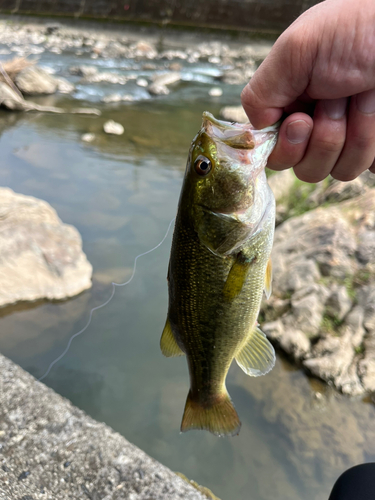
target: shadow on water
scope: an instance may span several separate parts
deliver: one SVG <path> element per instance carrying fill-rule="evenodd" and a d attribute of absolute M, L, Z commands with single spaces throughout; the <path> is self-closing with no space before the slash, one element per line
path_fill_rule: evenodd
<path fill-rule="evenodd" d="M 25 311 L 28 311 L 39 307 L 43 305 L 43 304 L 47 304 L 49 302 L 46 300 L 38 300 L 34 302 L 19 302 L 13 305 L 8 306 L 0 308 L 0 318 L 3 318 L 9 315 Z"/>

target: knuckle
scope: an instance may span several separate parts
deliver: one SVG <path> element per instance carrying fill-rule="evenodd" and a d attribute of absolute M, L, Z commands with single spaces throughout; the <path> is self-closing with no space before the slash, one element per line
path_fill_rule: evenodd
<path fill-rule="evenodd" d="M 368 137 L 364 135 L 352 135 L 348 138 L 348 142 L 352 148 L 363 151 L 363 150 L 374 149 L 375 147 L 375 141 L 373 137 Z"/>
<path fill-rule="evenodd" d="M 343 147 L 344 142 L 343 139 L 341 139 L 337 137 L 338 138 L 330 138 L 332 139 L 325 138 L 317 139 L 314 141 L 314 145 L 317 151 L 319 151 L 324 154 L 330 154 L 334 153 L 335 154 L 340 153 Z"/>

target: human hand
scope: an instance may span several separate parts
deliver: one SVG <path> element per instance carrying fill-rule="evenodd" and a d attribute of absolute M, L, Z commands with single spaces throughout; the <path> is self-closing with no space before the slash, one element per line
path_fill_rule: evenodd
<path fill-rule="evenodd" d="M 299 179 L 309 182 L 318 182 L 331 174 L 336 180 L 351 181 L 368 168 L 375 174 L 375 0 L 326 0 L 303 13 L 277 40 L 271 51 L 242 92 L 242 104 L 252 124 L 259 129 L 276 122 L 284 113 L 289 114 L 281 125 L 278 142 L 267 164 L 270 169 L 281 170 L 292 167 Z"/>

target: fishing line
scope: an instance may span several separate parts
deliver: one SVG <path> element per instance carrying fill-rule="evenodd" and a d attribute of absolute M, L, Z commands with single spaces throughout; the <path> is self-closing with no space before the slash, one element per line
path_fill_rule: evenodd
<path fill-rule="evenodd" d="M 122 287 L 127 285 L 131 282 L 134 277 L 136 269 L 137 261 L 140 257 L 144 256 L 152 252 L 161 246 L 167 237 L 171 227 L 176 218 L 173 218 L 170 222 L 167 230 L 163 238 L 156 246 L 151 249 L 136 256 L 134 262 L 133 271 L 131 276 L 125 283 L 120 283 L 112 282 L 112 291 L 109 298 L 102 304 L 91 309 L 89 314 L 89 318 L 85 326 L 79 331 L 71 336 L 65 349 L 56 359 L 52 361 L 47 370 L 41 377 L 36 380 L 42 381 L 49 373 L 54 365 L 62 359 L 68 352 L 73 340 L 84 332 L 89 326 L 91 322 L 93 312 L 106 306 L 109 304 L 115 294 L 116 287 Z"/>

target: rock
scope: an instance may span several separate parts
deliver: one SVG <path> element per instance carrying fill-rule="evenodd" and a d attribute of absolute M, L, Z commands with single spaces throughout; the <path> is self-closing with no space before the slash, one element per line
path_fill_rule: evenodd
<path fill-rule="evenodd" d="M 61 26 L 59 23 L 47 23 L 45 26 L 45 34 L 48 35 L 55 33 L 60 30 Z"/>
<path fill-rule="evenodd" d="M 248 69 L 247 73 L 240 69 L 234 69 L 224 72 L 223 74 L 220 78 L 220 80 L 227 84 L 234 85 L 241 85 L 246 84 L 253 74 L 254 74 L 255 70 L 254 68 L 251 72 Z"/>
<path fill-rule="evenodd" d="M 365 189 L 363 182 L 360 178 L 357 178 L 352 181 L 348 182 L 342 182 L 334 180 L 328 188 L 322 193 L 321 202 L 332 202 L 337 203 L 349 199 L 354 198 L 364 193 Z"/>
<path fill-rule="evenodd" d="M 0 188 L 0 306 L 11 304 L 21 301 L 32 301 L 44 298 L 51 300 L 71 297 L 91 287 L 92 267 L 82 251 L 82 242 L 79 234 L 73 226 L 63 224 L 52 207 L 46 202 L 32 197 L 14 193 L 10 188 Z"/>
<path fill-rule="evenodd" d="M 111 103 L 120 102 L 122 99 L 122 95 L 118 93 L 114 93 L 103 97 L 101 100 L 103 102 L 107 103 Z"/>
<path fill-rule="evenodd" d="M 319 280 L 321 276 L 315 262 L 311 259 L 298 258 L 294 260 L 286 267 L 284 272 L 279 274 L 277 278 L 277 287 L 278 293 L 285 294 L 293 293 Z"/>
<path fill-rule="evenodd" d="M 336 388 L 347 394 L 352 394 L 354 395 L 363 393 L 363 387 L 360 382 L 355 366 L 352 363 L 356 354 L 352 342 L 352 331 L 348 328 L 341 337 L 335 337 L 329 336 L 319 341 L 314 347 L 312 353 L 312 357 L 303 361 L 304 366 L 312 373 L 316 376 L 324 380 L 333 382 Z"/>
<path fill-rule="evenodd" d="M 174 62 L 169 65 L 169 70 L 172 71 L 177 72 L 181 71 L 182 67 L 182 65 L 180 63 Z"/>
<path fill-rule="evenodd" d="M 86 133 L 81 136 L 81 140 L 84 142 L 89 142 L 89 143 L 94 141 L 96 137 L 94 133 Z"/>
<path fill-rule="evenodd" d="M 373 332 L 364 342 L 365 353 L 363 359 L 359 361 L 359 372 L 363 386 L 368 391 L 375 392 L 375 336 Z"/>
<path fill-rule="evenodd" d="M 80 65 L 82 66 L 73 66 L 69 68 L 69 70 L 70 74 L 86 78 L 92 77 L 98 73 L 98 68 L 94 66 Z"/>
<path fill-rule="evenodd" d="M 148 85 L 148 81 L 146 79 L 142 78 L 138 78 L 136 81 L 136 84 L 141 87 L 147 87 Z"/>
<path fill-rule="evenodd" d="M 152 95 L 168 95 L 170 92 L 168 88 L 164 85 L 158 85 L 154 83 L 150 85 L 147 90 Z"/>
<path fill-rule="evenodd" d="M 162 74 L 158 75 L 155 75 L 153 79 L 153 84 L 157 86 L 166 86 L 171 85 L 180 81 L 181 79 L 181 73 L 179 72 L 169 72 L 167 73 Z"/>
<path fill-rule="evenodd" d="M 296 360 L 304 359 L 310 350 L 310 342 L 306 335 L 301 330 L 294 328 L 292 324 L 294 322 L 290 316 L 284 323 L 279 320 L 272 322 L 262 324 L 262 329 L 267 336 L 274 342 L 275 342 L 286 352 Z"/>
<path fill-rule="evenodd" d="M 157 52 L 154 46 L 148 42 L 144 41 L 139 41 L 130 48 L 135 51 L 135 56 L 138 58 L 142 58 L 153 59 L 157 56 Z"/>
<path fill-rule="evenodd" d="M 294 259 L 298 256 L 314 260 L 317 264 L 321 274 L 335 278 L 344 279 L 356 270 L 356 265 L 352 259 L 357 245 L 354 228 L 343 213 L 333 206 L 328 209 L 319 208 L 306 213 L 300 216 L 289 219 L 277 228 L 275 236 L 274 255 L 283 255 L 284 266 L 287 270 Z"/>
<path fill-rule="evenodd" d="M 60 114 L 64 113 L 77 114 L 89 114 L 98 116 L 101 114 L 100 110 L 93 108 L 75 108 L 65 111 L 64 109 L 50 106 L 43 106 L 26 100 L 6 84 L 0 81 L 0 106 L 1 106 L 9 110 L 22 111 L 40 111 Z"/>
<path fill-rule="evenodd" d="M 123 101 L 124 102 L 130 102 L 134 101 L 134 97 L 130 94 L 124 94 L 114 93 L 116 94 L 111 94 L 103 97 L 100 101 L 107 103 L 114 103 Z"/>
<path fill-rule="evenodd" d="M 295 175 L 293 173 L 292 169 L 287 169 L 282 171 L 274 173 L 268 177 L 268 183 L 272 190 L 275 197 L 276 203 L 279 203 L 282 199 L 287 198 L 293 187 L 295 183 L 296 179 Z"/>
<path fill-rule="evenodd" d="M 214 64 L 220 64 L 221 62 L 221 58 L 217 56 L 210 56 L 208 59 L 209 63 Z"/>
<path fill-rule="evenodd" d="M 70 82 L 64 78 L 59 78 L 56 78 L 57 82 L 57 89 L 60 93 L 69 94 L 74 92 L 75 90 L 75 86 Z"/>
<path fill-rule="evenodd" d="M 370 170 L 365 170 L 359 177 L 366 186 L 371 188 L 374 187 L 375 187 L 375 174 L 369 171 Z"/>
<path fill-rule="evenodd" d="M 358 303 L 364 310 L 364 327 L 371 333 L 375 333 L 375 286 L 374 284 L 362 287 L 358 292 L 357 297 Z"/>
<path fill-rule="evenodd" d="M 186 60 L 188 57 L 187 53 L 182 50 L 167 50 L 162 52 L 159 56 L 160 59 L 165 59 L 170 60 L 177 59 Z M 177 68 L 179 69 L 175 69 L 171 67 L 169 68 L 174 71 L 179 71 L 182 67 L 180 63 L 174 63 L 176 62 L 170 64 L 175 66 Z"/>
<path fill-rule="evenodd" d="M 14 90 L 5 83 L 0 81 L 0 106 L 5 108 L 9 110 L 17 110 L 22 111 L 27 109 L 28 105 L 26 101 Z"/>
<path fill-rule="evenodd" d="M 241 123 L 246 123 L 250 122 L 242 106 L 227 106 L 220 109 L 220 115 L 224 120 L 232 122 Z"/>
<path fill-rule="evenodd" d="M 93 74 L 85 77 L 84 78 L 83 83 L 107 83 L 125 85 L 129 81 L 130 77 L 126 76 L 113 72 L 97 72 Z"/>
<path fill-rule="evenodd" d="M 293 320 L 295 327 L 301 330 L 310 338 L 314 338 L 319 332 L 324 309 L 324 295 L 319 293 L 312 292 L 300 298 L 300 297 L 293 296 L 291 300 Z"/>
<path fill-rule="evenodd" d="M 124 127 L 120 124 L 112 120 L 108 120 L 110 121 L 105 122 L 103 126 L 105 133 L 109 134 L 118 135 L 122 135 L 124 132 Z"/>
<path fill-rule="evenodd" d="M 15 78 L 15 83 L 20 91 L 24 94 L 29 95 L 35 95 L 52 94 L 56 92 L 58 88 L 58 80 L 40 68 L 33 66 L 29 66 L 18 73 Z"/>
<path fill-rule="evenodd" d="M 222 96 L 223 92 L 221 88 L 216 87 L 209 89 L 209 95 L 213 97 L 218 97 Z"/>
<path fill-rule="evenodd" d="M 375 253 L 375 230 L 364 230 L 359 233 L 359 243 L 356 252 L 356 256 L 360 263 L 365 265 L 369 263 L 373 260 Z"/>
<path fill-rule="evenodd" d="M 343 285 L 333 288 L 333 289 L 326 303 L 326 311 L 331 317 L 336 318 L 341 321 L 346 315 L 352 307 L 352 301 L 349 297 L 346 289 Z"/>

